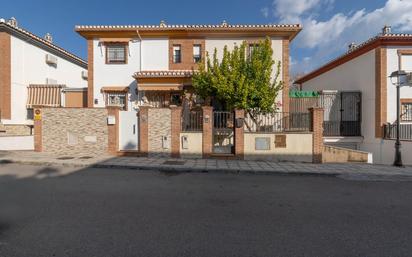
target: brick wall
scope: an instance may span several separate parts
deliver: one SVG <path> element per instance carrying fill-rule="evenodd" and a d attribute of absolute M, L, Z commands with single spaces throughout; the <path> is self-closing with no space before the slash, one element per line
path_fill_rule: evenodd
<path fill-rule="evenodd" d="M 91 156 L 107 154 L 108 150 L 108 131 L 107 120 L 108 112 L 106 109 L 88 108 L 46 108 L 41 110 L 42 114 L 41 127 L 41 131 L 35 130 L 35 143 L 39 142 L 39 133 L 41 133 L 41 151 L 67 156 Z"/>
<path fill-rule="evenodd" d="M 193 56 L 193 45 L 201 45 L 201 57 L 203 61 L 205 58 L 205 39 L 169 39 L 169 70 L 190 70 L 198 68 L 198 64 L 194 63 Z M 173 45 L 181 45 L 181 63 L 173 63 Z"/>
<path fill-rule="evenodd" d="M 171 110 L 164 108 L 149 108 L 148 111 L 148 153 L 149 157 L 159 157 L 157 156 L 166 157 L 170 157 L 171 153 Z M 162 137 L 166 136 L 169 144 L 167 148 L 163 148 L 163 142 Z"/>
<path fill-rule="evenodd" d="M 322 163 L 323 143 L 323 124 L 324 110 L 321 108 L 311 108 L 310 111 L 312 115 L 313 140 L 313 163 Z"/>
<path fill-rule="evenodd" d="M 11 39 L 10 35 L 6 32 L 0 32 L 0 114 L 2 119 L 11 119 Z"/>

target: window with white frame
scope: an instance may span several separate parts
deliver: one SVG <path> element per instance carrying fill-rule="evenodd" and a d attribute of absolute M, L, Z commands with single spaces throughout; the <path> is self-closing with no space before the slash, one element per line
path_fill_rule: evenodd
<path fill-rule="evenodd" d="M 174 45 L 173 48 L 173 63 L 181 63 L 181 45 Z"/>
<path fill-rule="evenodd" d="M 106 106 L 112 106 L 119 107 L 122 109 L 126 109 L 126 94 L 124 93 L 112 93 L 108 92 L 107 94 L 106 92 Z"/>
<path fill-rule="evenodd" d="M 412 122 L 412 101 L 408 102 L 402 102 L 401 107 L 401 121 L 408 121 Z"/>
<path fill-rule="evenodd" d="M 255 50 L 257 49 L 258 45 L 259 44 L 249 44 L 248 47 L 248 57 L 250 58 Z"/>
<path fill-rule="evenodd" d="M 193 57 L 194 63 L 199 63 L 201 60 L 201 45 L 197 44 L 193 46 Z"/>
<path fill-rule="evenodd" d="M 126 64 L 127 62 L 127 49 L 126 44 L 107 44 L 106 47 L 106 63 L 111 64 Z"/>

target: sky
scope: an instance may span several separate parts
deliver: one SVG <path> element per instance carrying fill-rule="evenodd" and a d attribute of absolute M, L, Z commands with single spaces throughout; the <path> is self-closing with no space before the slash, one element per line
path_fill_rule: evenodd
<path fill-rule="evenodd" d="M 299 74 L 308 72 L 330 60 L 344 53 L 351 42 L 360 43 L 379 33 L 384 25 L 392 25 L 392 32 L 412 32 L 412 0 L 247 0 L 209 0 L 205 1 L 185 0 L 128 1 L 124 0 L 109 1 L 103 0 L 72 0 L 68 1 L 46 0 L 14 1 L 3 1 L 0 11 L 0 18 L 16 17 L 21 27 L 39 36 L 51 33 L 56 44 L 85 59 L 87 58 L 87 42 L 74 31 L 75 25 L 96 25 L 159 24 L 161 20 L 165 20 L 167 24 L 219 24 L 224 20 L 231 24 L 299 23 L 305 28 L 291 44 L 291 68 L 292 74 Z"/>

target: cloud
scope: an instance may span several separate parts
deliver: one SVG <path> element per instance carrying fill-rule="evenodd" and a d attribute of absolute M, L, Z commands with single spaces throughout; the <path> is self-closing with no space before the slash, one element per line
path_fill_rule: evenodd
<path fill-rule="evenodd" d="M 269 8 L 267 7 L 265 7 L 261 9 L 262 15 L 266 18 L 270 17 L 269 16 Z"/>
<path fill-rule="evenodd" d="M 379 33 L 382 27 L 387 24 L 392 26 L 393 31 L 402 32 L 412 32 L 412 0 L 387 0 L 382 7 L 369 11 L 365 9 L 354 10 L 349 13 L 345 13 L 339 12 L 328 16 L 331 17 L 321 19 L 320 16 L 324 17 L 328 15 L 328 11 L 333 10 L 334 0 L 274 0 L 273 5 L 273 13 L 279 23 L 301 23 L 304 29 L 296 39 L 294 46 L 298 48 L 312 51 L 313 55 L 311 65 L 298 65 L 304 59 L 295 56 L 296 66 L 306 67 L 312 69 L 335 56 L 339 53 L 346 51 L 347 45 L 352 42 L 360 43 Z"/>

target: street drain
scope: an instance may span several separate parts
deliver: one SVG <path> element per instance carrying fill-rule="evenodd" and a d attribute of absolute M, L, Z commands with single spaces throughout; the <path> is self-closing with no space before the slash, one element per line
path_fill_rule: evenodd
<path fill-rule="evenodd" d="M 185 163 L 185 161 L 166 161 L 162 164 L 169 165 L 184 165 Z"/>
<path fill-rule="evenodd" d="M 73 157 L 59 157 L 56 159 L 61 160 L 70 160 L 75 158 Z"/>

